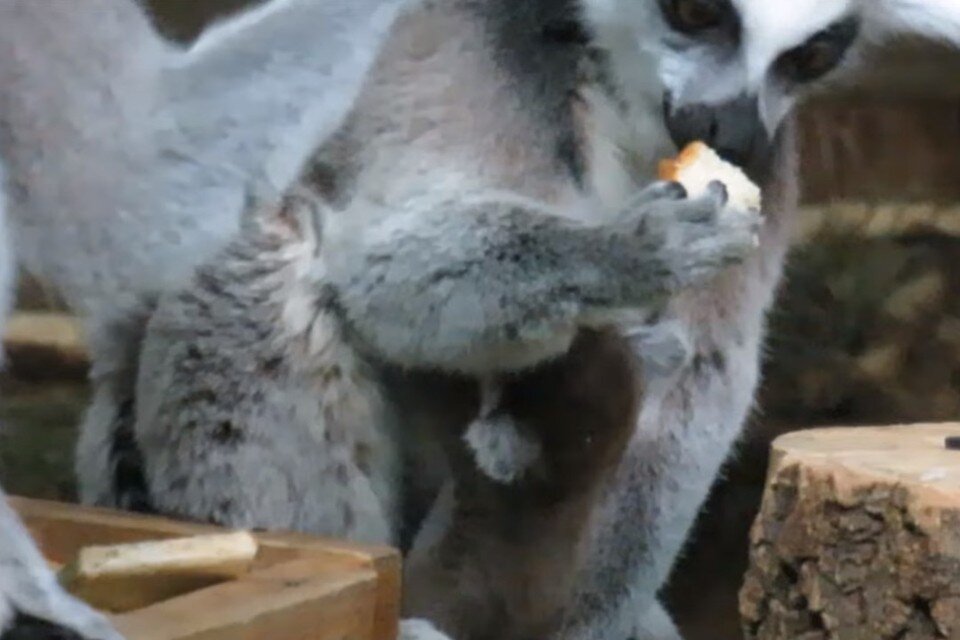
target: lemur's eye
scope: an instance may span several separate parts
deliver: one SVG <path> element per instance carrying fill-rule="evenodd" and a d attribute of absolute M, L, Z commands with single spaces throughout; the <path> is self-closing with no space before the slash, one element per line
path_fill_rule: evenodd
<path fill-rule="evenodd" d="M 672 28 L 683 33 L 692 34 L 720 26 L 724 21 L 730 8 L 727 0 L 667 0 L 663 5 L 666 18 Z"/>
<path fill-rule="evenodd" d="M 789 82 L 800 84 L 812 82 L 821 78 L 831 72 L 841 63 L 859 32 L 859 22 L 855 19 L 847 19 L 833 25 L 810 38 L 802 45 L 786 52 L 780 56 L 775 64 L 776 73 Z"/>

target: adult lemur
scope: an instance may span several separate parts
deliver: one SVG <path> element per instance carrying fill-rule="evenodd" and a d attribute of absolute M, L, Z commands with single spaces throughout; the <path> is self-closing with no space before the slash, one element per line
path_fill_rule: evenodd
<path fill-rule="evenodd" d="M 344 128 L 317 152 L 299 195 L 274 212 L 252 214 L 251 230 L 198 272 L 188 287 L 163 299 L 146 337 L 135 408 L 135 436 L 145 458 L 147 496 L 163 512 L 245 526 L 285 526 L 389 541 L 397 528 L 386 452 L 396 431 L 402 440 L 424 418 L 447 437 L 455 484 L 444 493 L 408 560 L 407 607 L 459 638 L 544 638 L 559 623 L 562 637 L 625 637 L 639 633 L 636 617 L 650 609 L 686 532 L 753 399 L 763 319 L 787 244 L 792 185 L 791 151 L 772 154 L 770 139 L 796 98 L 850 57 L 877 25 L 857 4 L 800 2 L 788 8 L 713 0 L 578 2 L 436 0 L 400 19 Z M 695 137 L 704 139 L 762 179 L 788 176 L 768 183 L 769 212 L 758 255 L 716 279 L 716 271 L 750 247 L 752 220 L 746 215 L 721 216 L 721 193 L 692 202 L 667 186 L 647 187 L 655 160 Z M 543 478 L 505 488 L 493 486 L 464 461 L 459 436 L 477 401 L 460 377 L 508 374 L 506 409 L 532 428 L 546 449 Z M 629 313 L 667 296 L 670 302 L 644 338 L 668 321 L 679 327 L 694 356 L 672 374 L 646 375 L 641 388 L 629 366 L 625 329 L 648 319 Z M 606 489 L 582 570 L 576 575 L 582 533 L 598 490 Z M 628 453 L 605 488 L 602 471 L 629 425 L 633 431 Z M 627 425 L 639 393 L 639 424 Z M 635 342 L 642 361 L 646 340 Z"/>
<path fill-rule="evenodd" d="M 273 20 L 240 21 L 232 47 L 204 47 L 157 73 L 153 37 L 138 20 L 123 24 L 119 7 L 41 3 L 36 0 L 0 0 L 0 155 L 8 166 L 12 220 L 25 264 L 58 285 L 74 306 L 104 328 L 136 306 L 141 292 L 149 294 L 181 282 L 194 264 L 225 240 L 235 228 L 244 176 L 258 171 L 270 149 L 280 149 L 278 176 L 297 166 L 313 136 L 301 133 L 317 123 L 300 110 L 329 98 L 330 52 L 314 67 L 310 55 L 350 30 L 322 22 L 322 1 L 277 2 Z M 436 123 L 433 103 L 399 102 L 400 130 L 390 128 L 398 116 L 368 100 L 391 84 L 372 83 L 362 104 L 372 108 L 327 150 L 348 194 L 395 170 L 389 158 L 415 133 L 433 154 L 404 157 L 401 166 L 412 178 L 443 160 L 457 160 L 463 171 L 452 187 L 498 185 L 562 205 L 595 194 L 585 213 L 612 209 L 635 184 L 647 181 L 649 162 L 664 148 L 659 76 L 676 106 L 702 99 L 714 102 L 745 92 L 741 105 L 749 111 L 755 102 L 771 130 L 814 68 L 832 66 L 841 39 L 860 16 L 863 34 L 879 23 L 904 21 L 949 33 L 958 23 L 948 0 L 862 2 L 831 2 L 805 0 L 784 8 L 759 1 L 585 0 L 584 16 L 612 70 L 599 86 L 613 89 L 618 101 L 586 99 L 593 116 L 573 137 L 567 109 L 541 111 L 527 129 L 505 129 L 506 106 L 537 105 L 570 81 L 570 67 L 555 59 L 576 29 L 543 29 L 557 4 L 448 1 L 436 22 L 473 43 L 460 49 L 447 32 L 424 29 L 396 64 L 429 95 L 451 98 L 451 71 L 436 63 L 436 53 L 474 61 L 470 83 L 498 79 L 496 101 L 459 104 L 467 120 L 435 134 L 434 124 L 453 125 L 449 112 Z M 670 313 L 689 325 L 696 356 L 675 378 L 649 381 L 632 450 L 608 490 L 608 504 L 564 631 L 568 637 L 616 637 L 633 626 L 624 616 L 649 608 L 689 523 L 742 420 L 752 392 L 762 313 L 773 285 L 784 242 L 782 226 L 772 219 L 765 232 L 763 262 L 749 264 L 703 293 L 676 300 Z M 441 317 L 444 326 L 392 323 L 425 340 L 400 339 L 380 355 L 420 358 L 435 329 L 451 340 L 442 360 L 457 352 L 456 328 L 477 318 L 456 314 Z M 108 359 L 100 347 L 100 408 L 114 412 L 122 396 L 124 356 Z M 334 295 L 360 337 L 372 330 L 356 320 L 357 300 Z M 537 326 L 538 342 L 557 349 L 551 327 Z M 233 117 L 206 119 L 223 102 L 237 110 Z M 374 199 L 413 201 L 413 194 L 366 193 Z M 524 339 L 528 316 L 506 336 Z M 572 140 L 601 141 L 585 155 Z M 370 6 L 355 0 L 341 5 L 365 13 Z M 822 37 L 817 35 L 838 20 L 847 26 Z M 344 171 L 340 158 L 357 162 L 357 172 Z M 708 137 L 723 147 L 722 125 Z M 381 297 L 385 312 L 399 296 Z M 317 21 L 296 12 L 319 10 Z M 392 142 L 374 134 L 398 133 Z"/>

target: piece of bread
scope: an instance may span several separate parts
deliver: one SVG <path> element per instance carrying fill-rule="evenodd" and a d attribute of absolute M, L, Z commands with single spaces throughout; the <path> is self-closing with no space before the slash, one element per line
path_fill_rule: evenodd
<path fill-rule="evenodd" d="M 209 586 L 240 577 L 249 571 L 258 549 L 256 539 L 247 531 L 108 546 L 94 546 L 83 548 L 74 561 L 58 573 L 60 581 L 66 589 L 95 608 L 116 613 L 126 612 Z"/>
<path fill-rule="evenodd" d="M 709 183 L 716 180 L 724 184 L 729 192 L 729 205 L 748 210 L 759 210 L 761 206 L 761 190 L 746 175 L 741 169 L 723 160 L 716 152 L 703 142 L 693 142 L 685 147 L 676 158 L 661 161 L 659 168 L 659 179 L 678 182 L 687 189 L 689 197 L 698 197 L 705 192 Z"/>

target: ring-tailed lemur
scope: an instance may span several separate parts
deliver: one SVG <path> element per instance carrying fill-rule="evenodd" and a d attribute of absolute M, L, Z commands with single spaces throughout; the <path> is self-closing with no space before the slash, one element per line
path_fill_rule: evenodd
<path fill-rule="evenodd" d="M 0 119 L 4 123 L 0 154 L 14 166 L 7 186 L 16 201 L 12 216 L 24 262 L 56 284 L 77 310 L 105 319 L 168 280 L 178 281 L 207 251 L 207 244 L 220 245 L 235 224 L 246 160 L 258 163 L 276 137 L 309 120 L 300 109 L 319 104 L 323 109 L 328 83 L 307 78 L 330 78 L 328 60 L 343 50 L 326 44 L 357 34 L 347 23 L 324 23 L 298 11 L 323 11 L 338 6 L 366 16 L 370 8 L 365 2 L 275 1 L 277 21 L 285 12 L 296 16 L 286 27 L 261 31 L 262 38 L 240 32 L 218 64 L 208 66 L 211 75 L 181 85 L 186 96 L 199 96 L 207 114 L 223 113 L 217 106 L 227 103 L 236 111 L 224 120 L 204 118 L 202 108 L 180 123 L 192 129 L 189 139 L 230 143 L 178 147 L 152 158 L 167 170 L 137 160 L 140 144 L 157 122 L 140 101 L 152 102 L 151 64 L 142 75 L 120 73 L 126 64 L 134 67 L 156 50 L 139 18 L 123 23 L 123 0 L 99 5 L 0 0 Z M 877 22 L 929 30 L 955 38 L 958 20 L 951 0 L 880 0 L 863 4 Z M 669 34 L 660 20 L 646 21 L 654 0 L 644 0 L 619 7 L 616 0 L 595 3 L 611 9 L 625 28 L 638 27 L 636 39 L 627 32 L 625 42 L 649 39 L 644 23 Z M 807 36 L 816 30 L 814 21 L 792 19 L 806 12 L 826 21 L 836 6 L 859 11 L 854 4 L 803 2 L 790 7 L 790 24 L 808 25 Z M 615 595 L 625 593 L 642 560 L 628 558 L 626 571 L 598 584 Z M 654 497 L 673 484 L 673 474 L 638 472 L 637 480 L 648 483 Z M 661 532 L 656 527 L 623 533 L 640 547 L 648 534 L 656 547 Z M 769 3 L 738 0 L 732 3 L 742 15 L 754 15 Z M 602 616 L 582 615 L 581 630 L 604 629 Z M 684 503 L 672 529 L 679 532 L 696 499 Z M 765 42 L 778 46 L 799 36 L 775 31 Z M 650 502 L 650 523 L 666 517 L 661 501 Z M 761 36 L 769 25 L 748 20 L 742 26 Z M 18 587 L 25 593 L 46 593 L 37 581 Z M 640 586 L 639 600 L 652 600 L 650 589 Z M 760 69 L 767 51 L 750 55 Z M 700 472 L 709 477 L 713 451 Z M 668 565 L 672 554 L 667 548 L 658 567 Z M 285 55 L 271 55 L 279 43 L 287 46 Z M 609 570 L 609 563 L 598 563 L 598 576 Z M 140 215 L 142 202 L 152 203 L 148 214 Z M 601 601 L 598 613 L 617 608 Z M 145 79 L 146 91 L 130 90 Z M 313 137 L 292 135 L 293 144 Z M 649 450 L 647 460 L 655 461 L 659 451 Z M 676 474 L 686 473 L 690 465 L 678 465 Z M 224 90 L 220 78 L 237 90 Z M 206 197 L 192 197 L 190 186 Z M 312 28 L 327 29 L 318 37 Z"/>
<path fill-rule="evenodd" d="M 732 250 L 740 255 L 751 238 L 749 218 L 690 243 L 681 223 L 709 226 L 722 198 L 685 218 L 686 199 L 640 191 L 658 158 L 685 141 L 702 138 L 751 171 L 785 178 L 768 189 L 769 215 L 758 256 L 699 291 L 673 297 L 665 316 L 683 327 L 695 354 L 678 372 L 645 380 L 640 419 L 618 477 L 609 485 L 588 558 L 576 583 L 543 560 L 563 548 L 568 569 L 576 566 L 580 529 L 553 547 L 540 529 L 543 554 L 520 563 L 518 546 L 526 511 L 502 512 L 523 490 L 497 492 L 455 467 L 455 500 L 443 500 L 430 522 L 451 518 L 446 531 L 422 536 L 408 563 L 408 608 L 470 638 L 544 633 L 574 589 L 562 634 L 566 637 L 614 637 L 635 632 L 637 611 L 656 611 L 654 598 L 706 491 L 746 416 L 755 386 L 763 320 L 787 245 L 792 176 L 791 151 L 772 154 L 770 139 L 796 98 L 850 57 L 876 24 L 858 3 L 795 2 L 785 17 L 758 3 L 709 0 L 538 2 L 443 0 L 431 3 L 399 22 L 346 127 L 319 152 L 310 175 L 333 205 L 324 225 L 322 245 L 312 305 L 294 295 L 291 310 L 270 325 L 281 333 L 289 322 L 324 348 L 342 338 L 367 361 L 336 373 L 348 382 L 379 363 L 472 376 L 522 373 L 507 385 L 529 386 L 547 359 L 572 367 L 577 342 L 591 327 L 623 321 L 627 312 L 712 275 Z M 234 523 L 257 523 L 262 515 L 286 527 L 324 521 L 306 477 L 329 483 L 324 461 L 306 475 L 290 462 L 291 450 L 313 450 L 343 415 L 325 416 L 320 429 L 312 416 L 288 434 L 263 435 L 278 421 L 242 408 L 248 397 L 276 396 L 273 378 L 262 376 L 259 347 L 220 363 L 214 386 L 199 354 L 219 351 L 216 331 L 245 330 L 279 349 L 285 339 L 252 322 L 228 328 L 248 290 L 285 297 L 268 270 L 235 270 L 222 258 L 164 305 L 149 334 L 139 383 L 148 401 L 137 409 L 136 433 L 145 453 L 148 486 L 161 510 Z M 383 393 L 415 408 L 388 414 L 404 422 L 438 404 L 448 432 L 462 433 L 463 415 L 451 417 L 433 379 L 422 393 L 384 381 Z M 625 219 L 636 216 L 639 236 L 663 228 L 657 242 L 622 246 Z M 354 506 L 337 499 L 339 519 L 321 525 L 337 533 L 357 524 Z M 247 490 L 245 468 L 270 471 L 271 480 Z M 591 509 L 570 509 L 557 527 L 588 521 Z M 543 598 L 523 605 L 506 595 L 516 585 Z M 272 497 L 292 494 L 301 501 L 277 515 Z M 513 563 L 489 563 L 493 550 L 514 550 Z M 172 374 L 187 365 L 196 366 L 198 385 Z M 523 396 L 512 412 L 541 416 Z M 588 58 L 602 71 L 585 81 L 580 72 Z M 324 385 L 319 411 L 339 407 Z M 308 311 L 317 312 L 322 330 L 314 335 Z M 339 469 L 347 488 L 357 469 Z M 563 491 L 554 506 L 577 503 Z M 670 212 L 660 228 L 656 208 Z M 468 394 L 463 404 L 476 409 L 477 399 Z M 299 413 L 284 425 L 301 424 Z"/>

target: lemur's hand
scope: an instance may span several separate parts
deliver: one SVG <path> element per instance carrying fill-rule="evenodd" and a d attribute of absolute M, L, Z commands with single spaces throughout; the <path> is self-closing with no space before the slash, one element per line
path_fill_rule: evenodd
<path fill-rule="evenodd" d="M 728 266 L 741 262 L 757 247 L 761 217 L 758 211 L 741 210 L 730 205 L 726 188 L 720 182 L 712 182 L 703 197 L 689 198 L 683 186 L 673 182 L 658 182 L 643 190 L 619 215 L 614 233 L 617 241 L 612 245 L 629 251 L 631 237 L 636 240 L 635 251 L 644 254 L 635 259 L 636 269 L 631 273 L 628 257 L 624 278 L 636 280 L 636 292 L 642 296 L 652 288 L 666 294 L 705 283 Z M 625 288 L 628 293 L 632 288 L 628 284 Z"/>

